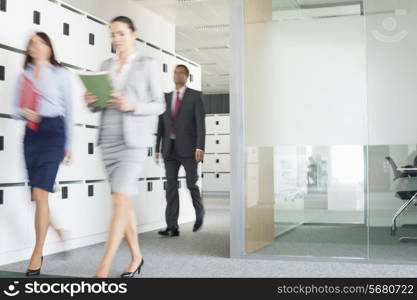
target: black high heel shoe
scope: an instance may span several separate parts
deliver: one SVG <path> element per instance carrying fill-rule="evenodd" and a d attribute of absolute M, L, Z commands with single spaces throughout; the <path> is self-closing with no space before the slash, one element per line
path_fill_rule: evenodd
<path fill-rule="evenodd" d="M 141 262 L 137 269 L 132 272 L 125 272 L 120 275 L 121 278 L 133 278 L 137 272 L 138 275 L 139 273 L 140 275 L 141 267 L 142 267 L 144 263 L 144 259 L 142 258 Z"/>
<path fill-rule="evenodd" d="M 34 270 L 30 269 L 27 269 L 26 274 L 26 276 L 30 277 L 31 276 L 39 276 L 40 274 L 41 268 Z M 41 267 L 42 267 L 43 260 L 43 256 L 41 256 Z"/>

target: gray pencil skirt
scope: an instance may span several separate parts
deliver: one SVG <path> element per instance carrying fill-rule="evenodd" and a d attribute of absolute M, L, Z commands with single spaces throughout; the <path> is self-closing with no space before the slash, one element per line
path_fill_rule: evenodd
<path fill-rule="evenodd" d="M 148 148 L 128 148 L 122 139 L 117 142 L 108 143 L 101 143 L 101 150 L 105 167 L 111 186 L 112 193 L 120 193 L 129 196 L 133 196 L 138 194 L 139 186 L 138 180 L 143 174 L 145 162 L 148 152 Z"/>

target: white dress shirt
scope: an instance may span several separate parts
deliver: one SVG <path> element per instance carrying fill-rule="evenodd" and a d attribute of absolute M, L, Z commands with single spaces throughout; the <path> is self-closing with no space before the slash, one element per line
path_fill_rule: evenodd
<path fill-rule="evenodd" d="M 120 67 L 120 60 L 118 55 L 115 56 L 112 61 L 109 74 L 114 88 L 114 92 L 116 92 L 120 93 L 123 89 L 126 83 L 129 71 L 132 67 L 132 63 L 138 54 L 135 52 L 133 53 L 127 57 L 126 61 L 119 72 L 118 71 Z"/>
<path fill-rule="evenodd" d="M 174 110 L 175 110 L 175 106 L 177 97 L 177 92 L 179 91 L 180 102 L 182 101 L 185 91 L 187 87 L 185 86 L 184 86 L 178 90 L 176 89 L 175 89 L 172 94 L 171 107 L 171 115 Z M 170 137 L 172 139 L 176 139 L 175 133 L 171 132 Z"/>

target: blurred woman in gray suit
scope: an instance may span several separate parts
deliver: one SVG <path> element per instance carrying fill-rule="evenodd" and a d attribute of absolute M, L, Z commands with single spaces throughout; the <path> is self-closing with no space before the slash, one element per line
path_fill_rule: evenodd
<path fill-rule="evenodd" d="M 133 196 L 138 194 L 138 182 L 143 170 L 149 147 L 153 146 L 157 126 L 158 116 L 165 111 L 165 103 L 161 86 L 161 68 L 155 60 L 141 55 L 135 49 L 136 31 L 133 23 L 128 17 L 120 16 L 112 20 L 110 26 L 113 46 L 117 53 L 115 57 L 104 61 L 101 66 L 101 71 L 108 71 L 114 88 L 113 99 L 109 101 L 110 106 L 102 110 L 99 132 L 98 145 L 100 145 L 105 166 L 111 185 L 111 190 L 113 202 L 113 214 L 109 230 L 109 234 L 104 256 L 96 272 L 95 277 L 108 277 L 112 261 L 124 236 L 125 236 L 132 256 L 130 265 L 120 277 L 134 277 L 136 273 L 139 274 L 144 261 L 142 254 L 139 247 L 133 201 Z M 99 111 L 91 106 L 98 99 L 93 95 L 86 92 L 85 101 L 92 111 Z"/>

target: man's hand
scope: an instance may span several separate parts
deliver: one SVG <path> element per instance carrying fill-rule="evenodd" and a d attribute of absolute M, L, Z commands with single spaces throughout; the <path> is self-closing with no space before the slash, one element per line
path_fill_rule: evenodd
<path fill-rule="evenodd" d="M 197 149 L 195 153 L 195 158 L 197 162 L 202 162 L 204 158 L 204 151 L 199 149 Z"/>
<path fill-rule="evenodd" d="M 130 112 L 135 110 L 135 103 L 132 101 L 124 98 L 121 94 L 115 93 L 114 92 L 111 96 L 114 98 L 109 101 L 108 100 L 109 105 L 115 107 L 124 112 Z"/>

